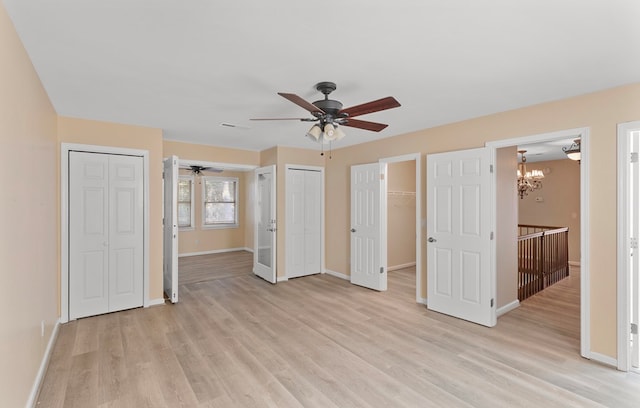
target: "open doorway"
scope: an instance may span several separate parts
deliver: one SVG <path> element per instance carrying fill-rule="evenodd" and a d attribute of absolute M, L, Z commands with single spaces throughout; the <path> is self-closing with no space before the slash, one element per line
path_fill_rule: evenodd
<path fill-rule="evenodd" d="M 580 347 L 582 356 L 600 361 L 599 356 L 590 354 L 589 321 L 590 316 L 589 301 L 589 271 L 588 258 L 584 255 L 588 253 L 588 237 L 587 233 L 589 221 L 587 199 L 589 193 L 587 180 L 589 167 L 588 154 L 588 128 L 581 128 L 510 139 L 487 143 L 487 146 L 494 149 L 494 158 L 500 148 L 513 147 L 515 151 L 520 146 L 547 143 L 557 143 L 561 145 L 568 140 L 581 139 L 581 149 L 582 159 L 579 168 L 579 178 L 580 182 L 579 197 L 580 204 L 578 213 L 580 234 L 579 262 L 580 268 Z M 497 269 L 497 282 L 498 298 L 501 290 L 512 290 L 506 297 L 512 299 L 503 299 L 505 304 L 512 306 L 504 310 L 502 314 L 518 306 L 517 295 L 517 288 L 510 284 L 509 289 L 501 288 L 499 283 L 503 274 L 512 274 L 513 270 L 502 271 Z M 501 253 L 500 248 L 495 248 L 493 265 L 496 265 L 497 259 L 507 255 L 517 259 L 517 254 L 508 251 L 512 255 Z M 499 216 L 496 209 L 501 199 L 500 195 L 496 195 L 493 207 L 495 212 L 493 219 L 497 220 Z M 516 168 L 511 167 L 506 170 L 515 176 Z M 501 231 L 496 225 L 496 234 L 500 235 Z M 563 155 L 562 146 L 558 146 L 558 150 Z M 544 203 L 545 198 L 543 194 L 539 200 Z M 500 163 L 497 163 L 498 168 L 496 173 L 500 173 Z M 533 193 L 534 203 L 537 196 Z M 514 229 L 513 225 L 507 227 Z M 513 201 L 513 196 L 508 198 Z M 566 163 L 572 165 L 578 163 Z"/>
<path fill-rule="evenodd" d="M 164 193 L 173 192 L 170 199 L 174 221 L 169 223 L 169 214 L 165 214 L 164 221 L 165 247 L 163 261 L 163 288 L 168 298 L 174 301 L 178 300 L 180 258 L 239 251 L 251 249 L 253 240 L 253 204 L 252 195 L 254 165 L 212 162 L 201 160 L 187 160 L 172 155 L 171 171 L 175 173 L 170 178 L 166 167 L 163 187 Z M 168 209 L 168 197 L 164 198 L 163 212 Z M 172 250 L 167 250 L 171 241 Z"/>
<path fill-rule="evenodd" d="M 380 162 L 387 165 L 386 201 L 387 267 L 388 289 L 403 299 L 412 299 L 415 293 L 415 301 L 419 303 L 425 303 L 422 287 L 421 273 L 422 269 L 421 238 L 421 199 L 420 176 L 421 172 L 420 153 L 412 154 L 381 159 Z"/>
<path fill-rule="evenodd" d="M 416 183 L 415 179 L 416 167 L 415 159 L 397 162 L 388 163 L 387 168 L 387 254 L 388 290 L 401 299 L 412 299 L 416 290 Z"/>
<path fill-rule="evenodd" d="M 568 138 L 530 144 L 521 144 L 517 146 L 518 158 L 517 226 L 518 230 L 518 300 L 521 302 L 550 286 L 572 275 L 579 280 L 581 230 L 580 225 L 580 162 L 575 155 L 568 156 L 565 152 L 575 146 L 579 150 L 580 138 L 570 137 Z"/>

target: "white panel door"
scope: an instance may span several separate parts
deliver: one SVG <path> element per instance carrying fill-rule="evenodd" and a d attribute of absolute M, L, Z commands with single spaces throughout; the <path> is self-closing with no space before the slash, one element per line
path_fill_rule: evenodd
<path fill-rule="evenodd" d="M 260 277 L 271 283 L 276 283 L 277 278 L 276 261 L 276 167 L 273 165 L 260 168 L 255 170 L 256 201 L 255 210 L 254 257 L 254 273 Z"/>
<path fill-rule="evenodd" d="M 163 260 L 163 282 L 164 292 L 168 299 L 173 303 L 178 303 L 178 222 L 177 209 L 178 171 L 178 156 L 171 156 L 164 159 L 164 215 L 163 238 L 163 247 L 164 251 Z"/>
<path fill-rule="evenodd" d="M 288 278 L 292 278 L 321 273 L 321 258 L 322 188 L 322 175 L 320 171 L 300 169 L 287 169 L 286 217 L 287 251 L 286 273 Z"/>
<path fill-rule="evenodd" d="M 143 306 L 143 276 L 143 162 L 141 157 L 99 154 L 80 152 L 69 152 L 69 268 L 69 314 L 71 319 Z"/>
<path fill-rule="evenodd" d="M 105 313 L 109 312 L 109 246 L 108 219 L 109 209 L 109 155 L 75 152 L 69 152 L 69 318 L 73 319 Z"/>
<path fill-rule="evenodd" d="M 286 255 L 287 259 L 286 268 L 286 274 L 288 278 L 293 278 L 305 275 L 306 252 L 305 233 L 305 171 L 288 169 L 287 172 L 286 195 L 287 199 L 286 206 L 286 228 L 287 240 Z"/>
<path fill-rule="evenodd" d="M 306 275 L 321 273 L 321 230 L 322 216 L 321 212 L 322 208 L 322 174 L 318 171 L 305 171 L 304 214 L 305 219 L 304 228 L 304 242 L 305 246 L 304 251 L 305 255 L 304 274 Z"/>
<path fill-rule="evenodd" d="M 487 326 L 494 326 L 496 322 L 493 300 L 494 286 L 490 261 L 490 190 L 491 186 L 490 171 L 490 152 L 488 148 L 475 149 L 428 155 L 427 160 L 427 302 L 429 309 Z"/>
<path fill-rule="evenodd" d="M 143 306 L 143 227 L 144 223 L 143 216 L 144 212 L 143 201 L 143 160 L 139 157 L 111 155 L 109 159 L 110 174 L 109 179 L 110 186 L 109 225 L 109 310 L 114 311 Z"/>
<path fill-rule="evenodd" d="M 386 190 L 383 185 L 386 177 L 386 165 L 376 163 L 372 164 L 351 166 L 351 202 L 350 277 L 351 283 L 380 291 L 387 291 L 386 251 L 382 240 L 386 233 L 382 234 L 383 223 L 381 218 L 381 193 Z"/>

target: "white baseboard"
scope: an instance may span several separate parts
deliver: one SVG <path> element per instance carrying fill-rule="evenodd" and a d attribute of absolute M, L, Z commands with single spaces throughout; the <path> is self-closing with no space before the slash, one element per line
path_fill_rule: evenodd
<path fill-rule="evenodd" d="M 185 257 L 203 255 L 222 253 L 232 252 L 243 251 L 253 252 L 253 250 L 245 247 L 237 247 L 239 248 L 234 248 L 222 249 L 197 252 L 186 253 L 178 254 L 178 257 Z"/>
<path fill-rule="evenodd" d="M 416 299 L 417 303 L 422 304 L 426 306 L 427 304 L 427 298 L 418 298 Z"/>
<path fill-rule="evenodd" d="M 570 261 L 568 262 L 569 266 L 581 267 L 580 266 L 580 261 Z"/>
<path fill-rule="evenodd" d="M 332 276 L 337 277 L 341 279 L 348 280 L 350 280 L 350 276 L 345 274 L 327 269 L 325 269 L 324 273 L 325 273 Z"/>
<path fill-rule="evenodd" d="M 617 359 L 604 355 L 600 353 L 590 351 L 587 356 L 584 356 L 587 358 L 594 361 L 617 368 Z"/>
<path fill-rule="evenodd" d="M 416 265 L 416 262 L 411 262 L 409 263 L 401 264 L 387 267 L 387 271 L 390 272 L 396 270 L 402 269 L 414 266 Z"/>
<path fill-rule="evenodd" d="M 283 282 L 288 281 L 288 277 L 284 276 L 281 276 L 277 277 L 276 281 L 279 282 Z"/>
<path fill-rule="evenodd" d="M 55 324 L 50 337 L 33 385 L 26 405 L 27 408 L 32 408 L 36 406 L 37 399 L 44 377 L 46 373 L 52 352 L 59 332 L 60 320 L 58 319 Z"/>
<path fill-rule="evenodd" d="M 519 307 L 520 304 L 518 299 L 515 299 L 515 300 L 501 307 L 496 310 L 496 317 L 499 317 Z"/>
<path fill-rule="evenodd" d="M 147 307 L 162 305 L 166 304 L 165 303 L 165 299 L 164 298 L 160 298 L 158 299 L 153 299 L 149 300 Z"/>

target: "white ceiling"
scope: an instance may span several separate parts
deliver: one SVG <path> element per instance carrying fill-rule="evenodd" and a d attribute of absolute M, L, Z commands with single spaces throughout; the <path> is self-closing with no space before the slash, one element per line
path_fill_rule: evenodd
<path fill-rule="evenodd" d="M 310 124 L 296 121 L 250 122 L 251 117 L 308 117 L 306 111 L 281 97 L 276 92 L 296 93 L 311 102 L 322 97 L 313 87 L 319 81 L 335 81 L 339 88 L 330 96 L 349 106 L 393 95 L 403 107 L 359 117 L 363 119 L 390 124 L 380 134 L 346 127 L 347 137 L 336 144 L 336 148 L 621 85 L 640 81 L 640 4 L 639 0 L 398 0 L 394 1 L 364 0 L 311 2 L 295 0 L 244 0 L 224 1 L 202 0 L 3 0 L 54 106 L 59 115 L 163 128 L 165 139 L 257 150 L 277 145 L 308 148 L 318 147 L 304 136 Z M 236 124 L 236 128 L 222 127 L 221 123 Z"/>

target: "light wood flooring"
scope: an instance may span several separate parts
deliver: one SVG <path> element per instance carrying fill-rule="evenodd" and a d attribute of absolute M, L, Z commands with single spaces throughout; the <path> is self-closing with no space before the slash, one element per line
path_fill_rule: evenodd
<path fill-rule="evenodd" d="M 389 272 L 389 292 L 377 293 L 328 275 L 315 275 L 272 285 L 251 274 L 251 254 L 240 252 L 222 262 L 220 256 L 181 258 L 180 303 L 121 312 L 78 320 L 62 325 L 39 398 L 38 407 L 490 407 L 640 407 L 640 375 L 624 373 L 579 357 L 579 272 L 523 302 L 519 308 L 500 318 L 497 326 L 490 329 L 430 311 L 415 302 L 414 270 Z M 218 266 L 206 273 L 209 264 Z"/>

